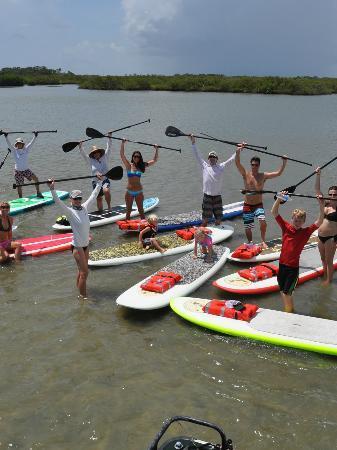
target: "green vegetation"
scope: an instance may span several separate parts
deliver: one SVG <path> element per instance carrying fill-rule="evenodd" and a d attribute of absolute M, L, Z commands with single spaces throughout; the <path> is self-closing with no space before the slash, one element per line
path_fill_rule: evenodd
<path fill-rule="evenodd" d="M 0 86 L 46 85 L 53 84 L 76 84 L 82 89 L 109 90 L 144 90 L 198 92 L 223 92 L 269 94 L 308 95 L 337 94 L 337 78 L 299 77 L 279 77 L 229 76 L 213 74 L 201 74 L 197 75 L 187 74 L 169 76 L 159 75 L 136 75 L 114 76 L 82 75 L 77 75 L 71 72 L 64 72 L 60 69 L 49 69 L 43 66 L 21 68 L 19 67 L 9 68 L 0 69 Z"/>

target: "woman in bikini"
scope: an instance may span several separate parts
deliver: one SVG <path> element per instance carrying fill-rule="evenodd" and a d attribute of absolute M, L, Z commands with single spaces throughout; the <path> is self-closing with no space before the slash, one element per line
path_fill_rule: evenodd
<path fill-rule="evenodd" d="M 328 196 L 332 199 L 328 201 L 327 200 L 324 211 L 324 220 L 318 230 L 318 237 L 319 239 L 318 246 L 324 270 L 323 281 L 323 285 L 327 286 L 332 282 L 334 269 L 333 264 L 334 256 L 336 251 L 337 235 L 337 186 L 331 186 L 328 190 Z M 320 167 L 315 170 L 317 172 L 315 185 L 316 195 L 322 195 L 320 185 Z"/>
<path fill-rule="evenodd" d="M 0 264 L 1 264 L 9 260 L 10 254 L 14 252 L 15 261 L 20 261 L 21 257 L 21 243 L 12 240 L 12 236 L 13 220 L 9 215 L 10 207 L 9 203 L 5 202 L 0 202 Z"/>
<path fill-rule="evenodd" d="M 126 220 L 129 220 L 132 208 L 133 202 L 135 200 L 141 219 L 145 219 L 143 204 L 144 197 L 143 193 L 143 189 L 140 181 L 141 175 L 145 172 L 145 168 L 150 166 L 156 163 L 158 159 L 158 146 L 154 144 L 155 151 L 153 159 L 144 163 L 142 155 L 139 151 L 134 151 L 130 162 L 125 156 L 125 145 L 126 139 L 123 139 L 121 144 L 120 155 L 127 172 L 128 181 L 127 190 L 125 195 L 126 209 L 127 207 Z"/>

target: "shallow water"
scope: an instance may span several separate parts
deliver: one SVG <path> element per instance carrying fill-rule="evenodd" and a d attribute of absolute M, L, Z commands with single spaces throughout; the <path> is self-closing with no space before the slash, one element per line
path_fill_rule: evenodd
<path fill-rule="evenodd" d="M 183 321 L 169 309 L 142 313 L 117 307 L 115 300 L 118 295 L 136 282 L 172 261 L 174 257 L 132 265 L 91 270 L 88 283 L 90 303 L 78 304 L 74 282 L 75 264 L 69 252 L 31 259 L 0 268 L 1 365 L 0 370 L 0 449 L 75 449 L 146 448 L 166 417 L 178 414 L 190 415 L 217 422 L 234 441 L 238 449 L 337 448 L 337 360 L 332 357 L 282 348 L 216 334 Z M 152 123 L 131 129 L 124 135 L 131 139 L 149 141 L 182 148 L 182 154 L 161 150 L 159 161 L 143 177 L 145 196 L 160 196 L 160 206 L 156 212 L 162 216 L 199 209 L 201 201 L 201 175 L 186 138 L 173 139 L 163 136 L 166 125 L 175 125 L 184 131 L 204 132 L 230 140 L 244 139 L 255 144 L 267 145 L 271 151 L 311 162 L 315 165 L 322 164 L 334 156 L 336 142 L 337 96 L 301 97 L 224 94 L 145 92 L 100 92 L 79 90 L 72 86 L 56 88 L 38 87 L 0 89 L 0 129 L 59 129 L 56 135 L 40 135 L 30 155 L 31 167 L 41 179 L 86 175 L 87 169 L 76 149 L 66 155 L 61 148 L 62 143 L 83 137 L 87 125 L 103 131 L 150 118 Z M 296 308 L 299 313 L 337 320 L 336 283 L 324 290 L 317 279 L 298 288 L 296 292 Z M 54 205 L 15 217 L 17 237 L 47 235 L 60 212 Z M 304 178 L 312 169 L 290 162 L 283 177 L 269 182 L 267 188 L 278 189 Z M 223 197 L 225 203 L 240 200 L 241 180 L 234 167 L 229 169 L 225 179 Z M 128 239 L 110 225 L 92 230 L 94 248 Z M 12 161 L 8 159 L 1 170 L 0 199 L 11 199 L 16 196 L 12 188 Z M 308 210 L 308 221 L 316 218 L 317 208 L 315 201 L 295 199 L 282 208 L 285 216 L 298 205 Z M 256 298 L 261 307 L 282 309 L 278 293 Z M 231 222 L 236 231 L 227 244 L 232 248 L 243 242 L 243 227 L 240 218 Z M 202 298 L 227 297 L 210 285 L 212 280 L 193 294 Z M 199 141 L 199 147 L 205 155 L 211 149 L 226 157 L 230 156 L 232 149 Z M 126 181 L 112 183 L 113 204 L 122 204 Z M 79 187 L 89 196 L 90 182 L 60 183 L 59 189 L 71 190 Z M 323 189 L 335 182 L 335 166 L 331 166 L 323 178 Z M 278 168 L 279 160 L 263 156 L 263 170 Z M 277 237 L 279 230 L 268 213 L 268 236 Z M 297 190 L 301 193 L 312 193 L 314 183 L 310 180 Z M 218 276 L 233 272 L 239 266 L 228 263 Z M 119 164 L 117 141 L 110 165 Z M 0 138 L 0 159 L 6 154 L 5 140 Z M 143 147 L 142 152 L 147 160 L 152 156 L 152 148 Z M 265 197 L 266 211 L 270 210 L 272 197 Z M 179 434 L 186 434 L 190 427 L 175 428 Z M 248 151 L 242 160 L 247 163 L 251 155 Z M 135 148 L 128 143 L 128 152 Z"/>

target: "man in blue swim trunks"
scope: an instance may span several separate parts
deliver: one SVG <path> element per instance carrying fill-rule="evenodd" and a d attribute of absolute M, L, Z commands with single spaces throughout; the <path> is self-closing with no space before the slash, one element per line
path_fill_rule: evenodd
<path fill-rule="evenodd" d="M 287 156 L 282 156 L 282 165 L 276 172 L 260 172 L 260 157 L 254 156 L 250 159 L 251 170 L 247 171 L 241 163 L 240 158 L 240 154 L 246 145 L 244 143 L 237 146 L 235 161 L 237 167 L 244 180 L 244 185 L 246 190 L 257 191 L 263 190 L 265 181 L 280 176 L 283 172 L 287 163 Z M 252 230 L 254 226 L 255 217 L 259 221 L 261 237 L 261 244 L 264 249 L 268 247 L 265 241 L 266 237 L 266 232 L 267 226 L 265 218 L 265 212 L 262 200 L 262 194 L 255 194 L 253 195 L 245 195 L 243 211 L 243 219 L 247 242 L 252 244 Z"/>

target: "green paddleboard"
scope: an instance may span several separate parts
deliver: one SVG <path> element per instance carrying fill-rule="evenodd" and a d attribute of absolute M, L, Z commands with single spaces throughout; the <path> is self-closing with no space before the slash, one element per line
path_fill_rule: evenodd
<path fill-rule="evenodd" d="M 42 192 L 43 198 L 37 198 L 36 194 L 26 197 L 20 198 L 13 200 L 9 201 L 10 205 L 10 215 L 14 215 L 32 210 L 33 209 L 54 203 L 50 190 L 46 192 Z M 55 191 L 60 199 L 64 199 L 69 196 L 69 192 L 65 191 Z"/>

